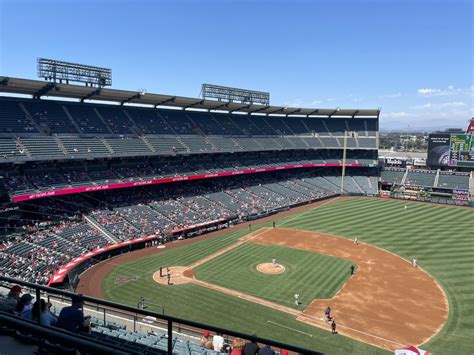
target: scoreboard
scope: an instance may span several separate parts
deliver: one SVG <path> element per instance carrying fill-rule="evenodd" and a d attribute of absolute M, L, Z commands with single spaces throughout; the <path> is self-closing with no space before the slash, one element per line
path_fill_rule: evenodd
<path fill-rule="evenodd" d="M 439 133 L 435 134 L 430 134 L 429 138 L 428 151 L 427 165 L 434 167 L 441 166 L 466 167 L 474 168 L 474 137 L 472 134 L 458 133 L 454 134 L 446 133 Z"/>
<path fill-rule="evenodd" d="M 457 165 L 474 164 L 474 145 L 473 136 L 469 134 L 451 134 L 450 139 L 450 153 L 448 165 L 452 165 L 457 166 Z"/>

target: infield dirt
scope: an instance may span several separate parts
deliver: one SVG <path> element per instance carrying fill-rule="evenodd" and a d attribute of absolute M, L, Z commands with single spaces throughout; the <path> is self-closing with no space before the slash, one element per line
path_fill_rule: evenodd
<path fill-rule="evenodd" d="M 448 304 L 444 292 L 434 279 L 422 269 L 413 267 L 410 262 L 385 250 L 366 244 L 355 245 L 351 240 L 319 233 L 279 228 L 265 228 L 249 234 L 238 241 L 237 245 L 247 242 L 252 243 L 278 245 L 332 256 L 349 260 L 358 267 L 355 273 L 331 300 L 314 300 L 306 309 L 299 311 L 241 293 L 197 280 L 192 273 L 193 264 L 178 271 L 181 278 L 193 280 L 193 283 L 273 308 L 293 315 L 298 320 L 330 331 L 330 324 L 324 321 L 324 310 L 330 305 L 339 333 L 354 339 L 391 350 L 407 344 L 416 345 L 424 343 L 437 334 L 444 324 L 448 315 Z M 117 265 L 207 238 L 211 238 L 230 231 L 226 230 L 200 237 L 168 244 L 166 249 L 149 248 L 114 258 L 112 263 L 101 263 L 88 270 L 82 275 L 77 291 L 97 297 L 103 297 L 101 286 L 103 278 Z M 194 264 L 201 264 L 228 250 L 222 250 L 215 254 Z M 248 228 L 245 223 L 237 229 Z M 236 248 L 235 244 L 225 249 Z M 280 214 L 278 218 L 284 217 Z"/>

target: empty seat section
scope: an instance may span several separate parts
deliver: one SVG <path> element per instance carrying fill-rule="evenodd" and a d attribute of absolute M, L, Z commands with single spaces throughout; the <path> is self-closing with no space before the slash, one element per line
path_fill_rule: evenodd
<path fill-rule="evenodd" d="M 321 136 L 329 136 L 329 132 L 328 131 L 324 125 L 322 119 L 313 117 L 309 117 L 304 119 L 303 120 L 308 128 L 310 129 L 310 133 L 315 133 Z"/>
<path fill-rule="evenodd" d="M 293 133 L 297 135 L 310 135 L 311 133 L 309 129 L 304 125 L 303 120 L 302 118 L 298 117 L 289 117 L 284 119 L 286 123 L 290 128 Z"/>
<path fill-rule="evenodd" d="M 94 110 L 93 106 L 82 104 L 70 104 L 64 105 L 73 118 L 79 127 L 82 133 L 87 134 L 105 134 L 110 133 L 109 129 L 105 125 Z"/>
<path fill-rule="evenodd" d="M 281 149 L 294 149 L 294 144 L 293 146 L 287 138 L 288 137 L 275 137 L 271 139 L 273 139 Z"/>
<path fill-rule="evenodd" d="M 193 153 L 204 152 L 208 152 L 215 151 L 214 147 L 208 142 L 206 137 L 198 135 L 192 135 L 187 136 L 180 136 L 180 141 L 188 148 L 189 152 L 195 152 Z"/>
<path fill-rule="evenodd" d="M 318 138 L 314 137 L 305 137 L 301 139 L 310 147 L 313 148 L 319 148 L 323 147 L 322 143 L 321 142 Z"/>
<path fill-rule="evenodd" d="M 67 152 L 68 155 L 72 157 L 89 156 L 108 156 L 112 154 L 102 141 L 98 138 L 81 137 L 83 138 L 70 136 L 59 136 L 59 138 Z"/>
<path fill-rule="evenodd" d="M 18 101 L 10 101 L 7 99 L 0 99 L 0 133 L 15 133 L 13 132 L 24 133 L 22 132 L 31 133 L 38 132 L 36 128 L 27 118 L 25 113 L 20 106 Z"/>
<path fill-rule="evenodd" d="M 153 109 L 143 108 L 134 108 L 128 107 L 123 109 L 132 119 L 137 125 L 139 130 L 145 134 L 173 134 L 172 130 L 164 119 L 159 115 L 157 110 Z"/>
<path fill-rule="evenodd" d="M 383 169 L 381 172 L 381 181 L 386 183 L 393 184 L 401 184 L 404 175 L 406 171 L 405 169 Z"/>
<path fill-rule="evenodd" d="M 359 148 L 371 148 L 375 149 L 377 148 L 376 139 L 374 138 L 362 138 L 360 137 L 358 138 Z"/>
<path fill-rule="evenodd" d="M 349 119 L 348 118 L 347 123 L 349 127 L 349 131 L 354 132 L 356 132 L 358 136 L 366 136 L 366 131 L 364 121 L 366 120 L 356 119 Z"/>
<path fill-rule="evenodd" d="M 344 136 L 344 132 L 347 131 L 346 123 L 346 119 L 336 118 L 331 118 L 327 119 L 323 119 L 326 124 L 330 133 L 334 136 Z"/>
<path fill-rule="evenodd" d="M 330 137 L 319 137 L 319 138 L 322 142 L 324 147 L 329 148 L 339 148 L 341 147 L 336 138 Z"/>
<path fill-rule="evenodd" d="M 378 130 L 378 126 L 377 121 L 376 119 L 367 119 L 365 120 L 367 127 L 368 135 L 371 136 L 375 137 Z"/>
<path fill-rule="evenodd" d="M 248 118 L 254 125 L 258 127 L 262 135 L 278 135 L 278 134 L 275 129 L 268 124 L 264 116 L 259 116 L 253 115 L 255 116 L 248 116 Z"/>
<path fill-rule="evenodd" d="M 257 144 L 257 139 L 251 138 L 240 137 L 236 137 L 235 140 L 243 150 L 250 151 L 254 151 L 263 150 L 263 148 L 258 142 Z"/>
<path fill-rule="evenodd" d="M 293 135 L 293 131 L 291 131 L 290 127 L 284 123 L 284 119 L 280 117 L 274 116 L 269 116 L 265 118 L 262 119 L 266 121 L 267 125 L 272 127 L 277 133 L 279 135 Z"/>
<path fill-rule="evenodd" d="M 226 135 L 224 128 L 215 120 L 213 118 L 209 113 L 199 112 L 195 112 L 187 111 L 186 116 L 195 124 L 201 129 L 201 131 L 208 135 Z"/>
<path fill-rule="evenodd" d="M 224 128 L 225 134 L 230 135 L 242 135 L 246 134 L 240 127 L 239 128 L 231 118 L 230 114 L 214 113 L 213 112 L 212 116 L 215 120 L 219 122 L 220 125 Z"/>
<path fill-rule="evenodd" d="M 254 137 L 255 141 L 265 150 L 275 150 L 282 149 L 282 148 L 273 138 L 267 137 Z"/>
<path fill-rule="evenodd" d="M 438 187 L 448 188 L 453 189 L 469 189 L 469 174 L 465 174 L 443 173 L 444 172 L 440 173 L 438 183 Z"/>
<path fill-rule="evenodd" d="M 26 152 L 17 146 L 17 145 L 16 141 L 12 138 L 0 138 L 0 160 L 15 158 L 16 159 L 22 158 L 26 158 Z"/>
<path fill-rule="evenodd" d="M 243 134 L 248 135 L 261 135 L 262 133 L 260 129 L 251 121 L 247 115 L 235 114 L 231 114 L 230 113 L 229 118 L 231 120 L 242 130 Z"/>
<path fill-rule="evenodd" d="M 345 144 L 344 143 L 344 139 L 346 140 L 346 147 L 352 149 L 357 147 L 356 139 L 351 137 L 347 137 L 345 138 L 340 138 L 341 145 Z"/>
<path fill-rule="evenodd" d="M 172 154 L 175 152 L 179 153 L 180 152 L 187 152 L 187 149 L 179 141 L 175 136 L 146 136 L 147 141 L 153 146 L 157 153 L 162 154 Z"/>
<path fill-rule="evenodd" d="M 110 146 L 113 150 L 115 154 L 124 155 L 128 155 L 132 156 L 136 154 L 137 155 L 153 154 L 152 152 L 142 139 L 138 138 L 106 138 L 105 140 Z"/>
<path fill-rule="evenodd" d="M 171 110 L 160 110 L 159 113 L 166 121 L 176 134 L 180 135 L 185 134 L 197 134 L 200 133 L 196 131 L 196 128 L 189 119 L 188 119 L 183 111 Z"/>
<path fill-rule="evenodd" d="M 42 157 L 61 158 L 65 156 L 65 155 L 60 149 L 54 138 L 49 136 L 37 136 L 35 137 L 21 138 L 21 141 L 33 157 Z"/>
<path fill-rule="evenodd" d="M 404 183 L 407 185 L 424 186 L 433 186 L 436 176 L 436 171 L 426 170 L 427 171 L 421 170 L 408 170 L 408 174 L 406 179 Z"/>
<path fill-rule="evenodd" d="M 125 114 L 122 110 L 121 106 L 100 105 L 96 105 L 95 108 L 109 128 L 114 134 L 129 134 L 133 133 L 130 129 L 132 123 Z"/>
<path fill-rule="evenodd" d="M 216 150 L 228 152 L 240 151 L 242 150 L 240 146 L 231 138 L 229 137 L 222 137 L 210 136 L 206 139 L 218 149 Z"/>
<path fill-rule="evenodd" d="M 62 103 L 53 101 L 43 100 L 25 100 L 23 103 L 32 118 L 42 130 L 49 130 L 55 133 L 79 133 L 74 125 L 66 114 L 62 106 Z"/>

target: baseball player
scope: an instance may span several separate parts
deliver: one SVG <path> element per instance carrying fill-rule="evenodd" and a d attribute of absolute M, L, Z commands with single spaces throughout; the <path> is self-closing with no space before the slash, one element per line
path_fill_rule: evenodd
<path fill-rule="evenodd" d="M 275 268 L 276 266 L 277 259 L 275 258 L 273 258 L 272 261 L 272 267 Z"/>
<path fill-rule="evenodd" d="M 334 320 L 333 320 L 331 324 L 332 334 L 337 334 L 336 328 L 336 324 Z"/>
<path fill-rule="evenodd" d="M 417 260 L 418 259 L 414 258 L 412 260 L 412 265 L 415 267 L 417 267 Z"/>
<path fill-rule="evenodd" d="M 296 306 L 299 306 L 299 294 L 297 293 L 295 293 L 294 298 L 294 302 Z"/>
<path fill-rule="evenodd" d="M 329 306 L 328 305 L 325 311 L 325 316 L 326 322 L 330 321 L 331 319 L 331 310 Z"/>
<path fill-rule="evenodd" d="M 404 207 L 405 211 L 407 209 L 407 205 L 405 205 Z"/>
<path fill-rule="evenodd" d="M 352 276 L 354 274 L 355 266 L 353 265 L 351 265 L 350 270 L 350 275 Z"/>
<path fill-rule="evenodd" d="M 356 237 L 355 236 L 353 244 L 354 243 L 356 245 L 358 245 L 358 238 Z"/>

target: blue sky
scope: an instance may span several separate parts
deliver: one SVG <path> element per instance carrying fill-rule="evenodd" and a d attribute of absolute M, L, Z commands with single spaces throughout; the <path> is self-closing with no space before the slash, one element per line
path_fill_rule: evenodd
<path fill-rule="evenodd" d="M 362 0 L 305 1 L 301 0 L 232 0 L 170 1 L 84 0 L 80 1 L 58 0 L 0 0 L 0 75 L 36 78 L 36 57 L 46 57 L 113 68 L 113 87 L 134 90 L 144 88 L 151 92 L 197 97 L 203 82 L 267 91 L 271 92 L 271 104 L 310 107 L 382 108 L 381 129 L 465 127 L 469 118 L 474 115 L 473 44 L 473 2 L 469 0 L 380 0 L 376 1 Z"/>

